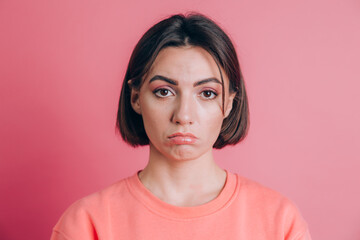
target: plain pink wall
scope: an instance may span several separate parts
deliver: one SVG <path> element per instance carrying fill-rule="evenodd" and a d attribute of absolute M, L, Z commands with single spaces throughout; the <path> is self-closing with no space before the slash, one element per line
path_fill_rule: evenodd
<path fill-rule="evenodd" d="M 223 167 L 255 180 L 284 194 L 297 204 L 308 223 L 313 239 L 342 240 L 360 239 L 360 163 L 359 155 L 360 115 L 359 110 L 360 90 L 360 2 L 355 0 L 292 1 L 282 0 L 207 1 L 202 0 L 168 1 L 85 1 L 77 0 L 55 1 L 36 0 L 31 1 L 1 0 L 0 5 L 0 230 L 0 239 L 16 240 L 25 239 L 49 239 L 52 227 L 69 204 L 122 178 L 145 166 L 148 148 L 132 150 L 115 133 L 115 122 L 119 93 L 126 66 L 133 47 L 147 28 L 170 14 L 194 10 L 209 15 L 230 34 L 236 46 L 247 86 L 250 104 L 251 124 L 249 135 L 243 143 L 215 152 L 217 162 Z"/>

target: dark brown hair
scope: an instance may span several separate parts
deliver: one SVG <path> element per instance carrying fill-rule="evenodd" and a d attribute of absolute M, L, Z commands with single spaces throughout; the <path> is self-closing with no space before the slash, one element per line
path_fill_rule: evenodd
<path fill-rule="evenodd" d="M 249 125 L 249 118 L 248 101 L 243 78 L 235 49 L 230 39 L 222 29 L 213 21 L 204 15 L 197 13 L 193 13 L 186 16 L 182 14 L 174 15 L 157 23 L 144 34 L 137 44 L 132 53 L 123 83 L 119 102 L 116 125 L 119 130 L 124 141 L 133 146 L 145 145 L 149 145 L 149 140 L 145 131 L 142 116 L 135 112 L 131 105 L 131 88 L 140 89 L 144 75 L 148 72 L 155 59 L 161 50 L 167 47 L 196 46 L 203 48 L 212 55 L 219 68 L 224 92 L 224 88 L 222 72 L 220 68 L 224 69 L 225 73 L 229 80 L 230 92 L 236 92 L 233 102 L 232 109 L 228 117 L 224 119 L 220 133 L 213 147 L 219 149 L 227 145 L 233 145 L 239 142 L 246 136 Z M 131 79 L 131 87 L 127 82 Z M 224 93 L 223 96 L 223 106 L 224 104 Z"/>

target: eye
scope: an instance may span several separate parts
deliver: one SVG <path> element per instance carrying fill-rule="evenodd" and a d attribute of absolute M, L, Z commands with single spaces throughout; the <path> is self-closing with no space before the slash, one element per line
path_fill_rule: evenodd
<path fill-rule="evenodd" d="M 217 93 L 211 90 L 204 90 L 206 91 L 202 91 L 201 94 L 205 99 L 212 99 L 216 98 L 217 94 Z"/>
<path fill-rule="evenodd" d="M 154 92 L 154 94 L 158 97 L 162 98 L 167 97 L 173 95 L 171 91 L 169 89 L 163 88 L 158 88 L 160 89 L 156 89 Z"/>

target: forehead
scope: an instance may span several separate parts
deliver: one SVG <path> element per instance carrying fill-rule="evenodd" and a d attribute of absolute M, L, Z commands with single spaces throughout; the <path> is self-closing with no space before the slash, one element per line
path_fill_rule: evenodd
<path fill-rule="evenodd" d="M 204 49 L 200 47 L 192 46 L 188 46 L 184 47 L 168 47 L 160 51 L 160 52 L 151 67 L 149 73 L 150 76 L 157 74 L 162 74 L 180 81 L 186 80 L 188 81 L 193 80 L 195 81 L 204 78 L 215 77 L 220 80 L 220 74 L 219 69 L 215 61 L 211 55 Z M 225 75 L 224 78 L 225 81 Z"/>

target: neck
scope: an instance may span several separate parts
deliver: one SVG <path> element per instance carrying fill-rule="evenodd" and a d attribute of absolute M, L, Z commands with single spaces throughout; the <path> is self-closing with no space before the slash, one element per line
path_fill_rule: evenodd
<path fill-rule="evenodd" d="M 150 144 L 150 155 L 148 165 L 139 174 L 139 178 L 143 185 L 156 196 L 167 203 L 179 206 L 189 206 L 200 205 L 210 201 L 217 197 L 221 191 L 225 183 L 226 177 L 226 172 L 216 164 L 213 157 L 212 150 L 209 151 L 197 158 L 184 160 L 180 159 L 170 159 L 161 154 Z"/>

